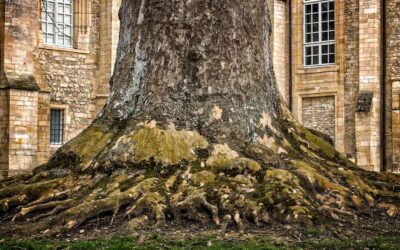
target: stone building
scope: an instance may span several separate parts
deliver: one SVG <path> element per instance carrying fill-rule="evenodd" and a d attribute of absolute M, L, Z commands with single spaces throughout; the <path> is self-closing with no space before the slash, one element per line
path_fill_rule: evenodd
<path fill-rule="evenodd" d="M 369 170 L 398 172 L 400 168 L 400 0 L 268 0 L 270 5 L 273 34 L 271 47 L 278 84 L 281 91 L 296 118 L 306 126 L 326 133 L 334 140 L 336 148 L 342 153 L 352 159 L 360 166 Z"/>
<path fill-rule="evenodd" d="M 53 151 L 88 126 L 104 103 L 109 91 L 109 82 L 112 72 L 118 38 L 119 28 L 118 11 L 121 0 L 3 0 L 0 5 L 0 170 L 5 174 L 26 170 L 45 162 Z"/>

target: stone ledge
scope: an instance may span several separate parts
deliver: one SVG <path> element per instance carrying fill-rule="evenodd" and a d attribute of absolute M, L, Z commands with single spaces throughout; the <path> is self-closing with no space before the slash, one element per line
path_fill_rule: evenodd
<path fill-rule="evenodd" d="M 337 65 L 323 65 L 319 66 L 304 66 L 296 69 L 299 71 L 296 73 L 297 75 L 302 74 L 307 74 L 324 73 L 335 72 L 339 72 L 339 66 Z"/>
<path fill-rule="evenodd" d="M 53 50 L 57 51 L 66 52 L 82 54 L 89 54 L 90 52 L 86 50 L 82 50 L 73 48 L 64 47 L 60 47 L 48 45 L 43 45 L 39 46 L 39 49 L 48 50 Z"/>
<path fill-rule="evenodd" d="M 34 76 L 16 76 L 14 77 L 6 77 L 6 83 L 4 86 L 0 87 L 0 89 L 12 89 L 21 90 L 34 91 L 38 91 L 41 89 L 38 85 Z"/>

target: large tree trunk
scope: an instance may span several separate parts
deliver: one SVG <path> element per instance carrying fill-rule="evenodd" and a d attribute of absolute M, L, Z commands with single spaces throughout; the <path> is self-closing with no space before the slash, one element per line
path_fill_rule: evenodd
<path fill-rule="evenodd" d="M 270 23 L 266 0 L 196 0 L 188 1 L 124 0 L 120 11 L 121 31 L 116 67 L 111 84 L 111 93 L 105 108 L 89 128 L 58 151 L 47 164 L 36 169 L 32 175 L 15 177 L 0 183 L 0 212 L 6 220 L 13 220 L 17 230 L 56 233 L 77 228 L 89 219 L 109 211 L 113 212 L 111 223 L 124 221 L 120 217 L 129 218 L 131 228 L 153 221 L 159 225 L 169 220 L 187 219 L 200 222 L 211 221 L 224 229 L 231 221 L 243 232 L 245 222 L 259 224 L 274 221 L 285 223 L 318 223 L 327 219 L 352 220 L 366 211 L 373 211 L 378 208 L 392 216 L 397 216 L 398 211 L 400 184 L 399 176 L 388 174 L 374 174 L 360 170 L 337 153 L 333 146 L 298 124 L 291 116 L 277 89 L 269 51 Z"/>

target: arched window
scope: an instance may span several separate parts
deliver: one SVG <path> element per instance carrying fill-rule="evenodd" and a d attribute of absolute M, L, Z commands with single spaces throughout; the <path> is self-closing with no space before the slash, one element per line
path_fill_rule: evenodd
<path fill-rule="evenodd" d="M 335 64 L 335 7 L 334 0 L 304 0 L 304 66 L 317 66 Z"/>
<path fill-rule="evenodd" d="M 41 23 L 43 38 L 44 43 L 47 44 L 68 47 L 73 47 L 73 0 L 42 0 L 41 9 Z"/>

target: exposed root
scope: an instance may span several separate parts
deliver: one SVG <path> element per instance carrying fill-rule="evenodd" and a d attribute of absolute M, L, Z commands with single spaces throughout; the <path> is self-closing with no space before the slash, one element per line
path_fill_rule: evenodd
<path fill-rule="evenodd" d="M 218 215 L 218 208 L 208 202 L 207 203 L 206 194 L 204 190 L 200 190 L 194 189 L 190 194 L 181 201 L 173 200 L 171 204 L 174 214 L 176 218 L 180 218 L 182 213 L 182 212 L 190 219 L 201 222 L 207 222 L 208 218 L 203 214 L 204 207 L 211 215 L 212 220 L 216 226 L 220 225 L 220 221 Z M 174 197 L 175 200 L 182 195 L 180 195 Z"/>
<path fill-rule="evenodd" d="M 234 220 L 238 228 L 238 230 L 240 234 L 244 234 L 245 230 L 244 224 L 240 216 L 240 215 L 239 211 L 236 211 L 233 218 L 234 218 Z"/>
<path fill-rule="evenodd" d="M 33 205 L 29 207 L 23 207 L 20 212 L 13 217 L 12 221 L 20 220 L 29 215 L 30 214 L 41 211 L 48 210 L 52 209 L 53 212 L 57 207 L 59 212 L 61 207 L 70 207 L 76 201 L 72 200 L 63 200 L 61 201 L 54 201 L 46 203 Z"/>
<path fill-rule="evenodd" d="M 226 232 L 226 229 L 229 224 L 232 220 L 232 216 L 228 214 L 226 215 L 225 215 L 221 224 L 221 232 L 224 233 Z"/>
<path fill-rule="evenodd" d="M 6 220 L 11 220 L 17 225 L 14 229 L 20 233 L 42 232 L 50 235 L 73 230 L 94 218 L 111 214 L 110 225 L 117 225 L 120 214 L 127 221 L 131 230 L 151 224 L 159 228 L 167 224 L 169 220 L 187 220 L 219 226 L 222 233 L 231 223 L 242 235 L 249 225 L 261 226 L 273 223 L 297 223 L 305 225 L 330 221 L 353 223 L 361 216 L 379 211 L 393 217 L 399 216 L 400 198 L 398 193 L 400 181 L 397 175 L 371 175 L 352 166 L 344 168 L 333 161 L 321 161 L 320 158 L 308 156 L 297 160 L 269 160 L 262 148 L 253 147 L 256 161 L 233 150 L 226 144 L 209 145 L 212 153 L 202 152 L 203 157 L 196 156 L 195 148 L 205 149 L 208 144 L 200 135 L 187 132 L 178 134 L 174 129 L 162 130 L 147 128 L 139 137 L 130 135 L 116 143 L 127 145 L 127 153 L 133 147 L 133 143 L 148 137 L 161 144 L 164 137 L 168 139 L 170 144 L 160 148 L 166 152 L 158 152 L 149 146 L 139 152 L 144 156 L 135 156 L 146 160 L 140 164 L 129 158 L 129 153 L 123 156 L 114 157 L 114 164 L 125 166 L 107 173 L 75 173 L 62 177 L 52 174 L 50 170 L 13 179 L 6 182 L 16 184 L 10 186 L 2 184 L 0 191 L 0 215 Z M 168 150 L 173 150 L 174 141 L 178 138 L 197 141 L 181 143 L 179 147 L 190 146 L 192 150 L 169 154 Z M 146 158 L 146 151 L 158 157 L 156 163 Z M 121 150 L 117 147 L 104 155 L 117 153 Z M 114 166 L 108 161 L 108 169 Z M 312 145 L 306 150 L 313 151 Z M 327 154 L 333 153 L 327 149 Z"/>

